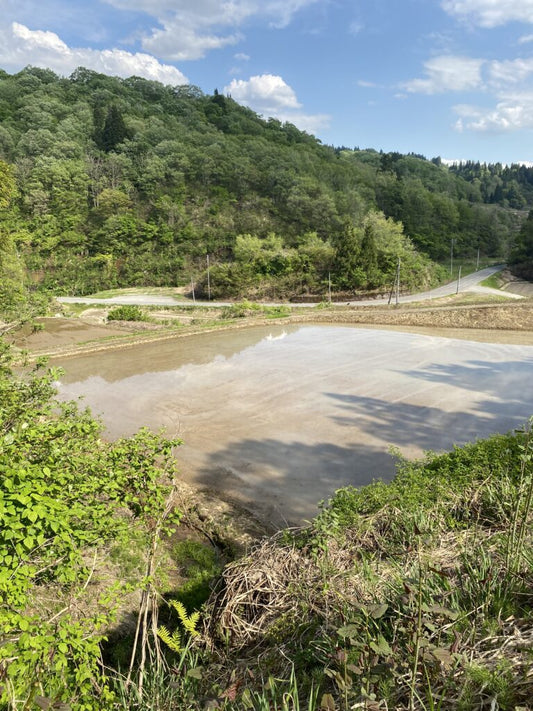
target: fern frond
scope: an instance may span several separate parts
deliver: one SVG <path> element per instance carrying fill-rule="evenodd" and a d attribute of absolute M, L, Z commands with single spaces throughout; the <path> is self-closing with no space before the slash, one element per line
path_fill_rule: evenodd
<path fill-rule="evenodd" d="M 184 622 L 185 629 L 193 636 L 199 636 L 200 633 L 196 629 L 198 622 L 200 618 L 200 612 L 196 611 L 190 615 L 186 623 Z"/>
<path fill-rule="evenodd" d="M 175 630 L 172 636 L 167 628 L 162 624 L 157 630 L 157 634 L 164 643 L 174 652 L 179 653 L 182 651 L 181 640 L 181 636 L 179 630 Z"/>
<path fill-rule="evenodd" d="M 182 602 L 177 600 L 171 599 L 169 603 L 175 610 L 178 614 L 179 619 L 183 621 L 183 618 L 187 618 L 187 612 L 185 607 Z"/>
<path fill-rule="evenodd" d="M 189 616 L 184 605 L 181 601 L 174 600 L 170 600 L 169 604 L 174 608 L 178 615 L 180 621 L 185 629 L 192 637 L 196 637 L 200 635 L 196 628 L 200 617 L 200 612 L 196 611 Z"/>

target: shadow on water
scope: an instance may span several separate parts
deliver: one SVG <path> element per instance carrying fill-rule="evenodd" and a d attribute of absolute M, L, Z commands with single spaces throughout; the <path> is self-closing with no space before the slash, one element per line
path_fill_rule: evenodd
<path fill-rule="evenodd" d="M 195 479 L 199 484 L 210 487 L 215 486 L 219 490 L 249 506 L 274 525 L 299 524 L 318 514 L 318 503 L 329 498 L 337 489 L 348 485 L 363 486 L 377 479 L 391 480 L 395 472 L 395 459 L 388 451 L 373 446 L 354 444 L 340 446 L 326 442 L 313 444 L 293 441 L 289 442 L 273 439 L 244 439 L 218 450 L 210 455 L 205 466 L 199 471 Z"/>
<path fill-rule="evenodd" d="M 407 456 L 418 456 L 425 450 L 440 450 L 523 425 L 533 411 L 533 350 L 525 347 L 462 343 L 436 338 L 341 328 L 299 328 L 292 332 L 281 326 L 226 333 L 206 334 L 201 338 L 175 340 L 89 358 L 68 360 L 72 370 L 71 385 L 63 378 L 65 397 L 84 395 L 95 412 L 100 412 L 112 437 L 136 430 L 141 424 L 176 427 L 186 443 L 179 457 L 188 480 L 216 490 L 253 508 L 277 526 L 314 517 L 318 501 L 329 498 L 338 487 L 366 485 L 376 478 L 391 479 L 396 468 L 388 447 L 399 446 Z"/>
<path fill-rule="evenodd" d="M 473 361 L 460 365 L 434 364 L 418 370 L 405 371 L 403 375 L 443 386 L 443 394 L 439 401 L 442 406 L 417 404 L 403 400 L 395 402 L 377 398 L 330 392 L 325 394 L 338 403 L 341 414 L 332 416 L 333 422 L 342 427 L 356 427 L 361 431 L 398 446 L 416 446 L 424 450 L 440 450 L 522 426 L 533 413 L 533 360 L 492 363 L 485 361 Z M 461 396 L 461 390 L 483 394 L 483 399 L 472 399 L 471 394 Z"/>
<path fill-rule="evenodd" d="M 508 397 L 507 393 L 520 393 L 520 397 L 516 399 L 517 405 L 526 404 L 533 408 L 533 357 L 523 360 L 515 360 L 499 362 L 493 362 L 477 360 L 468 361 L 463 364 L 436 364 L 420 369 L 404 371 L 406 376 L 434 383 L 441 383 L 469 390 L 473 390 L 496 396 L 505 401 Z"/>

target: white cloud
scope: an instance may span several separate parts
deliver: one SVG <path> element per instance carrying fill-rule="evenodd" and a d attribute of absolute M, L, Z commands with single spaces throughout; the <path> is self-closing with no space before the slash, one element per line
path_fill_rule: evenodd
<path fill-rule="evenodd" d="M 187 78 L 175 67 L 158 62 L 153 56 L 143 53 L 132 53 L 117 49 L 96 50 L 88 48 L 70 48 L 57 34 L 48 31 L 32 30 L 19 23 L 13 23 L 10 28 L 0 32 L 0 64 L 5 68 L 16 71 L 29 64 L 49 68 L 62 75 L 70 75 L 79 65 L 103 73 L 125 77 L 135 75 L 173 85 L 184 84 L 188 82 Z"/>
<path fill-rule="evenodd" d="M 253 76 L 248 81 L 234 79 L 224 90 L 240 103 L 261 107 L 262 112 L 272 115 L 277 111 L 284 109 L 299 109 L 302 105 L 298 102 L 294 90 L 279 76 L 268 74 Z"/>
<path fill-rule="evenodd" d="M 533 0 L 442 0 L 441 5 L 446 12 L 461 19 L 466 19 L 482 27 L 491 28 L 515 21 L 527 23 L 533 23 Z"/>
<path fill-rule="evenodd" d="M 364 28 L 364 24 L 361 23 L 357 21 L 353 21 L 349 26 L 348 30 L 349 34 L 356 36 L 361 32 L 362 32 Z"/>
<path fill-rule="evenodd" d="M 514 60 L 496 61 L 492 61 L 489 66 L 489 81 L 492 86 L 504 88 L 510 85 L 519 83 L 527 79 L 533 72 L 533 58 L 519 58 Z"/>
<path fill-rule="evenodd" d="M 300 112 L 296 113 L 280 112 L 273 118 L 276 118 L 283 123 L 287 122 L 292 124 L 301 130 L 311 134 L 315 135 L 328 128 L 331 120 L 331 116 L 326 114 L 307 114 Z"/>
<path fill-rule="evenodd" d="M 248 61 L 250 60 L 250 56 L 244 53 L 238 53 L 234 55 L 235 56 L 233 57 L 239 61 Z"/>
<path fill-rule="evenodd" d="M 494 108 L 484 108 L 471 105 L 459 105 L 453 108 L 459 117 L 455 128 L 460 131 L 465 129 L 483 133 L 492 132 L 496 133 L 509 132 L 533 128 L 533 92 L 520 92 L 502 95 Z"/>
<path fill-rule="evenodd" d="M 451 91 L 466 91 L 479 88 L 482 84 L 481 71 L 484 60 L 450 55 L 441 55 L 433 58 L 424 63 L 426 77 L 413 79 L 402 84 L 402 88 L 411 93 L 435 94 Z"/>
<path fill-rule="evenodd" d="M 168 60 L 173 61 L 195 60 L 203 58 L 209 51 L 236 44 L 242 38 L 240 34 L 233 34 L 222 36 L 212 33 L 197 32 L 194 27 L 187 27 L 180 22 L 174 20 L 165 24 L 163 29 L 154 30 L 150 37 L 143 38 L 142 45 L 144 49 Z"/>
<path fill-rule="evenodd" d="M 323 2 L 323 0 L 266 0 L 263 2 L 255 0 L 242 0 L 247 4 L 252 5 L 257 9 L 253 14 L 263 15 L 271 18 L 271 26 L 278 28 L 283 28 L 288 26 L 292 20 L 294 15 L 303 9 L 318 2 Z"/>
<path fill-rule="evenodd" d="M 533 34 L 528 34 L 530 35 L 525 35 L 519 38 L 518 42 L 519 44 L 523 44 L 533 42 Z"/>
<path fill-rule="evenodd" d="M 119 9 L 143 11 L 155 19 L 159 25 L 142 38 L 142 47 L 160 57 L 171 60 L 201 59 L 208 51 L 237 43 L 241 38 L 239 28 L 253 17 L 267 21 L 271 27 L 284 28 L 289 24 L 295 14 L 306 7 L 323 0 L 105 0 L 110 4 Z"/>
<path fill-rule="evenodd" d="M 442 157 L 441 156 L 441 161 L 444 165 L 449 166 L 456 165 L 460 165 L 467 162 L 465 159 L 450 159 Z"/>
<path fill-rule="evenodd" d="M 251 108 L 258 113 L 268 117 L 272 117 L 284 122 L 289 122 L 310 133 L 315 133 L 329 125 L 330 117 L 324 114 L 310 115 L 299 111 L 302 107 L 293 89 L 280 76 L 269 74 L 253 76 L 248 80 L 233 79 L 229 85 L 224 88 L 224 92 L 230 94 L 234 100 Z"/>

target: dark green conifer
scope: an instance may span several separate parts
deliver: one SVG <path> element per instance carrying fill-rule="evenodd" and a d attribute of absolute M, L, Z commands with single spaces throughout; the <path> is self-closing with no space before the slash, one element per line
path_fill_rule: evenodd
<path fill-rule="evenodd" d="M 121 112 L 115 105 L 109 106 L 102 133 L 102 148 L 107 152 L 114 150 L 116 146 L 123 142 L 127 135 L 127 129 Z"/>

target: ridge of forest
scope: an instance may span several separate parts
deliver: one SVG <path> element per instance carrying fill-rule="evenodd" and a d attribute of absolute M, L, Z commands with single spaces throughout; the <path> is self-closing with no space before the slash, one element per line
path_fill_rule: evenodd
<path fill-rule="evenodd" d="M 51 70 L 29 67 L 12 76 L 0 70 L 0 174 L 5 203 L 1 214 L 4 270 L 15 286 L 27 272 L 29 285 L 58 293 L 87 294 L 103 288 L 126 286 L 177 286 L 195 281 L 199 293 L 206 290 L 206 255 L 210 255 L 212 296 L 288 297 L 298 293 L 325 293 L 330 278 L 336 291 L 391 288 L 399 257 L 405 268 L 407 290 L 435 284 L 446 275 L 433 262 L 446 260 L 452 248 L 456 257 L 505 257 L 527 209 L 533 205 L 533 169 L 522 166 L 487 165 L 469 162 L 448 167 L 438 158 L 327 146 L 291 124 L 263 118 L 216 91 L 208 96 L 192 85 L 172 87 L 137 77 L 122 79 L 79 68 L 68 78 L 58 77 Z"/>

